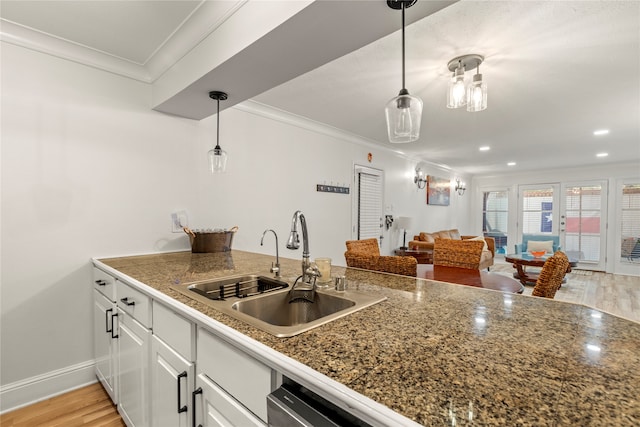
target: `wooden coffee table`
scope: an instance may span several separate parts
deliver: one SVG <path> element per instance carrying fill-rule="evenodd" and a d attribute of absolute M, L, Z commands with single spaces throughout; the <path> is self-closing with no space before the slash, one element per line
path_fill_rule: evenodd
<path fill-rule="evenodd" d="M 490 272 L 463 268 L 434 265 L 418 265 L 417 270 L 417 277 L 427 279 L 481 288 L 513 293 L 522 293 L 524 289 L 523 285 L 515 279 L 495 273 Z"/>
<path fill-rule="evenodd" d="M 505 255 L 505 261 L 510 262 L 517 271 L 514 273 L 514 277 L 520 280 L 523 285 L 531 284 L 535 285 L 536 282 L 539 276 L 539 272 L 526 272 L 526 266 L 539 267 L 543 267 L 547 259 L 553 255 L 550 254 L 539 257 L 535 257 L 528 253 L 520 253 L 518 254 L 513 254 Z M 571 272 L 572 267 L 576 267 L 578 263 L 576 259 L 569 258 L 569 266 L 566 271 L 567 273 Z"/>
<path fill-rule="evenodd" d="M 429 249 L 408 249 L 410 248 L 405 249 L 399 248 L 394 250 L 394 254 L 398 256 L 411 256 L 416 259 L 418 264 L 433 264 L 433 250 Z"/>

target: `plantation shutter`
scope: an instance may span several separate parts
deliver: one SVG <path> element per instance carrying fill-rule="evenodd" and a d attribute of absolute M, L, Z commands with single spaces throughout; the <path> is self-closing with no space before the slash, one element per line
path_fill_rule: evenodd
<path fill-rule="evenodd" d="M 361 171 L 358 174 L 358 223 L 357 236 L 358 240 L 370 238 L 382 239 L 382 176 Z"/>

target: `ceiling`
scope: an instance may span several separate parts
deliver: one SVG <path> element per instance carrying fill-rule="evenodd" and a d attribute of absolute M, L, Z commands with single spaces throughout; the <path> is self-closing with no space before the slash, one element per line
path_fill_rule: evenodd
<path fill-rule="evenodd" d="M 466 1 L 462 0 L 412 22 L 412 7 L 407 12 L 406 86 L 412 95 L 420 97 L 424 103 L 420 141 L 407 144 L 387 143 L 383 106 L 401 90 L 400 12 L 388 9 L 390 20 L 397 20 L 397 26 L 386 35 L 251 98 L 257 102 L 329 125 L 379 146 L 401 152 L 413 159 L 431 162 L 463 173 L 480 175 L 630 162 L 640 163 L 640 1 Z M 241 7 L 244 1 L 25 1 L 3 0 L 0 7 L 3 27 L 18 25 L 141 66 L 157 61 L 163 48 L 170 45 L 187 23 L 200 19 L 202 29 L 191 34 L 189 45 L 176 54 L 176 61 L 194 46 L 226 16 Z M 453 58 L 470 52 L 486 56 L 480 69 L 489 88 L 488 109 L 477 113 L 446 109 L 447 63 Z M 609 129 L 609 135 L 593 136 L 596 129 Z M 480 146 L 490 146 L 490 151 L 479 151 Z M 220 5 L 212 13 L 210 4 Z M 606 151 L 608 157 L 595 157 Z"/>

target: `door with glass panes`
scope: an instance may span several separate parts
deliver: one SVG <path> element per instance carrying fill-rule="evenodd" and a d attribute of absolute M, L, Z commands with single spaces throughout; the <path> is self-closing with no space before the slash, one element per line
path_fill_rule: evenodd
<path fill-rule="evenodd" d="M 591 181 L 587 182 L 563 183 L 561 187 L 561 207 L 560 228 L 563 251 L 571 258 L 578 259 L 579 267 L 590 270 L 604 271 L 606 259 L 607 201 L 607 181 Z"/>
<path fill-rule="evenodd" d="M 607 181 L 587 181 L 519 186 L 519 207 L 518 240 L 521 241 L 523 234 L 558 236 L 561 248 L 570 258 L 578 261 L 578 267 L 590 270 L 604 271 L 606 259 L 606 229 Z"/>

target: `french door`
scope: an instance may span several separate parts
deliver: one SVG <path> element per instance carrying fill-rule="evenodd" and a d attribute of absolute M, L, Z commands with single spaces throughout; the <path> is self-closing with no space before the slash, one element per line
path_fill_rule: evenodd
<path fill-rule="evenodd" d="M 518 238 L 520 242 L 523 234 L 558 236 L 563 251 L 571 258 L 578 260 L 580 268 L 604 271 L 606 262 L 607 181 L 582 181 L 580 182 L 570 182 L 519 186 Z"/>
<path fill-rule="evenodd" d="M 578 259 L 580 266 L 585 269 L 603 271 L 605 270 L 606 256 L 607 206 L 607 181 L 590 181 L 588 182 L 562 183 L 562 189 L 560 227 L 563 251 L 569 256 Z"/>

